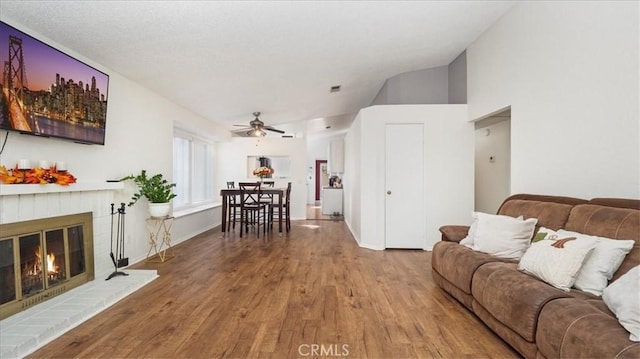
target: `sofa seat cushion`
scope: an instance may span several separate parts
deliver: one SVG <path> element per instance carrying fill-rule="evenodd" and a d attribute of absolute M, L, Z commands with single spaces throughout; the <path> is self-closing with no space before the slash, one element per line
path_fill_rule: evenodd
<path fill-rule="evenodd" d="M 466 247 L 454 242 L 441 241 L 435 244 L 432 253 L 432 265 L 433 269 L 449 282 L 465 293 L 471 295 L 471 281 L 475 270 L 483 264 L 494 261 L 501 260 L 488 254 L 474 251 Z"/>
<path fill-rule="evenodd" d="M 445 292 L 457 300 L 469 310 L 473 312 L 472 304 L 473 302 L 473 297 L 459 289 L 441 276 L 439 273 L 432 268 L 431 276 L 435 284 L 439 287 Z"/>
<path fill-rule="evenodd" d="M 559 298 L 570 297 L 570 294 L 555 288 L 531 276 L 517 270 L 517 263 L 502 263 L 494 262 L 484 264 L 475 271 L 472 284 L 472 294 L 475 300 L 489 313 L 497 320 L 515 332 L 527 341 L 533 342 L 535 338 L 535 332 L 539 313 L 547 302 Z"/>
<path fill-rule="evenodd" d="M 601 308 L 606 308 L 605 312 L 611 313 L 606 306 L 602 301 L 602 297 L 593 295 L 593 294 L 586 292 L 584 292 L 574 288 L 572 288 L 569 293 L 570 296 L 577 299 L 589 300 L 592 304 L 597 306 L 600 307 L 603 305 L 605 306 Z M 596 301 L 598 304 L 596 305 Z"/>
<path fill-rule="evenodd" d="M 614 316 L 609 315 L 588 301 L 574 298 L 563 298 L 550 301 L 544 306 L 541 312 L 536 333 L 536 341 L 539 351 L 547 358 L 569 357 L 582 358 L 640 358 L 640 343 L 634 343 L 628 339 L 628 334 L 618 322 Z"/>
<path fill-rule="evenodd" d="M 586 302 L 594 307 L 608 316 L 615 317 L 615 315 L 606 305 L 601 297 L 596 297 L 598 298 L 592 298 L 586 299 Z M 574 298 L 576 298 L 575 295 Z M 573 290 L 572 293 L 573 295 Z"/>

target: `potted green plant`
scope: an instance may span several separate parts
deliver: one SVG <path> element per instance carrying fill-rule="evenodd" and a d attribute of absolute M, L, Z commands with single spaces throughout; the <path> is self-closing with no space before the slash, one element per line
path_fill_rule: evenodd
<path fill-rule="evenodd" d="M 177 185 L 174 183 L 170 183 L 165 179 L 164 179 L 162 174 L 156 174 L 152 176 L 147 175 L 146 170 L 142 170 L 140 174 L 127 176 L 121 179 L 121 181 L 129 180 L 133 180 L 138 187 L 138 191 L 134 193 L 128 206 L 134 205 L 140 198 L 145 197 L 149 202 L 149 212 L 152 217 L 165 217 L 169 214 L 171 207 L 170 201 L 177 196 L 173 191 L 173 188 Z"/>

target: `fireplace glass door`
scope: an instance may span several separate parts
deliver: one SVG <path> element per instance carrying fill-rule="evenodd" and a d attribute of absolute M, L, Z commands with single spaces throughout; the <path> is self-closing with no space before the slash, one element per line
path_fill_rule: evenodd
<path fill-rule="evenodd" d="M 0 304 L 8 303 L 16 299 L 16 281 L 14 268 L 15 266 L 13 246 L 13 240 L 9 239 L 2 239 L 0 242 Z"/>
<path fill-rule="evenodd" d="M 3 236 L 0 240 L 0 319 L 4 318 L 73 288 L 93 279 L 93 249 L 92 214 L 88 212 L 79 214 L 34 220 L 0 225 L 0 232 Z"/>
<path fill-rule="evenodd" d="M 29 296 L 39 292 L 44 289 L 43 268 L 42 258 L 41 233 L 35 233 L 19 237 L 19 253 L 21 273 L 21 279 L 22 297 Z"/>
<path fill-rule="evenodd" d="M 54 229 L 18 237 L 19 243 L 22 297 L 27 297 L 49 288 L 65 282 L 67 278 L 74 277 L 85 272 L 84 243 L 82 226 L 75 226 L 66 228 Z"/>
<path fill-rule="evenodd" d="M 64 282 L 67 277 L 66 272 L 66 260 L 64 230 L 62 229 L 57 229 L 55 230 L 45 232 L 45 254 L 43 258 L 45 269 L 45 278 L 47 287 L 55 286 L 59 283 Z"/>
<path fill-rule="evenodd" d="M 81 226 L 68 227 L 68 237 L 69 259 L 69 269 L 70 277 L 74 277 L 78 275 L 86 272 L 86 267 L 84 253 L 85 253 L 83 233 L 83 228 Z"/>

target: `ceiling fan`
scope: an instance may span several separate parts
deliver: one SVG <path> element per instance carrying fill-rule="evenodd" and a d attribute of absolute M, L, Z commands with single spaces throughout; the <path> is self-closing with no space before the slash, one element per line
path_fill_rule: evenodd
<path fill-rule="evenodd" d="M 253 115 L 255 118 L 249 122 L 248 132 L 247 130 L 246 134 L 251 137 L 262 137 L 267 135 L 266 131 L 270 131 L 282 134 L 286 132 L 275 128 L 271 126 L 265 126 L 264 122 L 259 119 L 261 112 L 254 112 Z M 236 126 L 242 126 L 247 127 L 244 125 L 233 125 Z"/>

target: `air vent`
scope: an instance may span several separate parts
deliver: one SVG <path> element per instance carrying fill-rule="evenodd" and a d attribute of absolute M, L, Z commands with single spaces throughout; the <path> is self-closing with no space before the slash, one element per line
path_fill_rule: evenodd
<path fill-rule="evenodd" d="M 338 92 L 341 90 L 341 86 L 339 85 L 335 85 L 337 86 L 332 86 L 330 89 L 330 91 L 331 93 Z"/>

